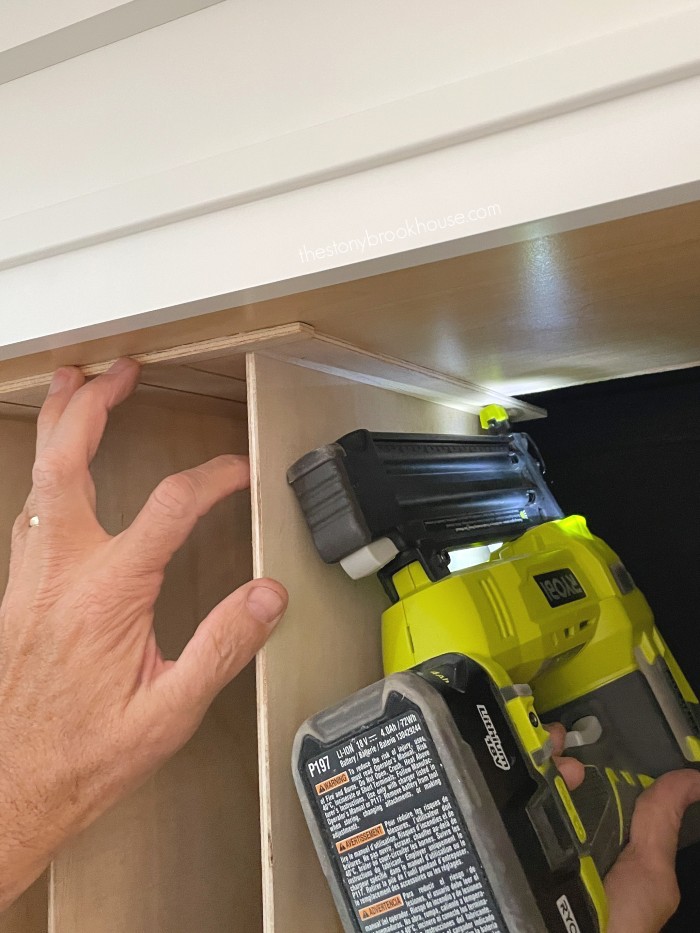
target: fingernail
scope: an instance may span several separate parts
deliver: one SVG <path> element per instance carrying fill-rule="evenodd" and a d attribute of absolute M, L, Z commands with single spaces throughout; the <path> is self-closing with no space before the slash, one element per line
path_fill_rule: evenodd
<path fill-rule="evenodd" d="M 63 389 L 67 384 L 70 377 L 69 371 L 65 369 L 59 369 L 54 373 L 48 392 L 48 396 L 56 393 Z"/>
<path fill-rule="evenodd" d="M 124 357 L 119 359 L 114 363 L 111 366 L 108 371 L 111 374 L 118 374 L 133 365 L 133 362 L 130 358 Z"/>
<path fill-rule="evenodd" d="M 285 603 L 279 593 L 267 586 L 258 586 L 251 590 L 247 599 L 247 607 L 252 616 L 258 621 L 267 624 L 272 624 L 280 618 L 285 608 Z"/>

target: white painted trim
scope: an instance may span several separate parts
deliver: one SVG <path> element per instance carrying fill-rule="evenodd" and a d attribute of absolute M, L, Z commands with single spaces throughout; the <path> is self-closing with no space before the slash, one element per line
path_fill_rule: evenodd
<path fill-rule="evenodd" d="M 697 154 L 700 150 L 700 123 L 696 120 L 700 76 L 498 134 L 292 192 L 54 256 L 0 272 L 0 360 L 196 316 L 420 264 L 523 241 L 700 199 Z M 297 253 L 301 244 L 315 246 L 398 225 L 408 216 L 437 217 L 493 199 L 503 205 L 502 215 L 470 226 L 423 235 L 369 250 L 304 264 Z"/>
<path fill-rule="evenodd" d="M 700 74 L 700 7 L 555 51 L 539 57 L 293 133 L 0 221 L 0 270 L 17 265 L 266 198 L 544 120 Z"/>
<path fill-rule="evenodd" d="M 0 308 L 0 362 L 89 340 L 110 337 L 129 331 L 199 316 L 227 308 L 231 309 L 324 287 L 525 241 L 537 236 L 550 235 L 700 200 L 700 183 L 693 183 L 646 193 L 511 227 L 503 227 L 467 237 L 437 242 L 417 249 L 389 252 L 372 259 L 325 268 L 313 273 L 264 282 L 234 291 L 217 292 L 200 283 L 201 297 L 170 303 L 165 296 L 162 301 L 151 301 L 152 309 L 143 311 L 144 281 L 119 290 L 119 309 L 99 317 L 95 305 L 71 303 L 71 311 L 86 322 L 80 326 L 48 330 L 35 328 L 26 339 L 3 344 L 2 315 L 22 314 L 23 307 L 32 307 L 37 295 L 49 302 L 59 296 L 59 309 L 54 321 L 64 322 L 70 291 L 56 293 L 55 280 L 79 292 L 80 273 L 104 273 L 104 286 L 111 294 L 114 280 L 108 276 L 108 270 L 126 267 L 134 258 L 134 248 L 144 256 L 142 266 L 157 255 L 167 255 L 168 250 L 156 244 L 132 243 L 130 238 L 96 246 L 98 250 L 115 246 L 107 256 L 95 257 L 87 250 L 69 254 L 70 268 L 45 268 L 42 262 L 10 270 L 5 274 L 20 273 L 25 280 L 8 287 L 7 311 Z M 217 230 L 190 241 L 186 231 L 175 248 L 182 268 L 187 261 L 187 241 L 201 250 L 223 238 Z M 153 292 L 163 295 L 163 282 L 157 281 Z M 60 263 L 62 256 L 47 259 L 47 264 Z M 0 273 L 0 296 L 5 284 Z M 169 264 L 171 269 L 179 265 L 173 258 Z M 171 277 L 167 283 L 169 292 L 174 283 Z M 178 225 L 173 225 L 172 233 L 179 234 Z M 29 289 L 26 277 L 34 278 Z"/>
<path fill-rule="evenodd" d="M 0 84 L 6 83 L 177 19 L 222 2 L 222 0 L 130 0 L 115 7 L 23 43 L 0 51 Z"/>

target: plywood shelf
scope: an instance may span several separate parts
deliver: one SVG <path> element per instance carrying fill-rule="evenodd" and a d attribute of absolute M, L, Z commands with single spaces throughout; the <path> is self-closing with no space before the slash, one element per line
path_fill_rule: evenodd
<path fill-rule="evenodd" d="M 417 249 L 394 271 L 377 271 L 370 261 L 346 267 L 344 281 L 328 285 L 322 278 L 304 277 L 305 285 L 292 280 L 275 289 L 276 296 L 193 317 L 183 313 L 180 319 L 103 338 L 65 344 L 56 349 L 0 361 L 0 383 L 28 379 L 70 363 L 99 364 L 111 356 L 147 354 L 154 361 L 174 348 L 224 340 L 301 321 L 323 334 L 347 342 L 373 354 L 394 357 L 459 380 L 467 379 L 509 396 L 700 363 L 700 200 L 556 233 L 544 222 L 525 231 L 513 227 L 513 242 L 434 261 Z"/>
<path fill-rule="evenodd" d="M 164 350 L 136 354 L 135 358 L 143 365 L 141 392 L 149 388 L 238 402 L 245 402 L 245 354 L 255 351 L 333 376 L 368 385 L 373 385 L 463 411 L 477 413 L 482 406 L 492 403 L 502 404 L 516 421 L 544 416 L 542 409 L 490 389 L 385 355 L 367 352 L 346 341 L 320 334 L 303 322 L 194 343 Z M 52 375 L 49 371 L 29 377 L 0 383 L 0 403 L 37 408 L 41 405 Z M 82 367 L 84 374 L 90 377 L 105 371 L 114 362 L 112 358 Z"/>

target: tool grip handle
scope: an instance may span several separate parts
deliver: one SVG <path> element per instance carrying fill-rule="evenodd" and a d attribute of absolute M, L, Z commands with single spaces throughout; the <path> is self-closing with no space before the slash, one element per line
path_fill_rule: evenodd
<path fill-rule="evenodd" d="M 681 768 L 700 769 L 700 762 L 689 760 L 683 749 L 690 747 L 685 737 L 692 740 L 698 735 L 697 712 L 690 704 L 677 698 L 676 691 L 671 690 L 669 677 L 668 701 L 641 671 L 637 670 L 546 714 L 546 721 L 561 721 L 568 730 L 579 731 L 583 723 L 582 745 L 569 748 L 568 753 L 583 763 L 586 769 L 584 783 L 570 796 L 586 832 L 586 843 L 601 875 L 605 875 L 628 840 L 631 819 L 638 796 L 661 774 Z M 700 809 L 691 808 L 684 821 L 681 837 L 682 845 L 700 840 Z M 590 727 L 594 721 L 597 725 L 597 732 Z"/>
<path fill-rule="evenodd" d="M 616 771 L 611 768 L 600 768 L 594 765 L 587 765 L 584 780 L 577 789 L 571 792 L 571 798 L 586 834 L 586 840 L 599 873 L 603 877 L 612 866 L 628 839 L 632 817 L 637 799 L 652 780 L 625 772 Z"/>

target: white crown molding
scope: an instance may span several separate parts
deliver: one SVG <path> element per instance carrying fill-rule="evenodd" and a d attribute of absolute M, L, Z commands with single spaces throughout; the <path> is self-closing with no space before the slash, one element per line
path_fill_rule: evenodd
<path fill-rule="evenodd" d="M 277 195 L 488 136 L 700 75 L 700 8 L 694 9 L 561 49 L 501 69 L 259 143 L 0 221 L 0 270 Z"/>
<path fill-rule="evenodd" d="M 0 85 L 28 75 L 70 59 L 140 33 L 217 4 L 223 0 L 131 0 L 112 8 L 66 25 L 17 45 L 0 49 Z"/>

